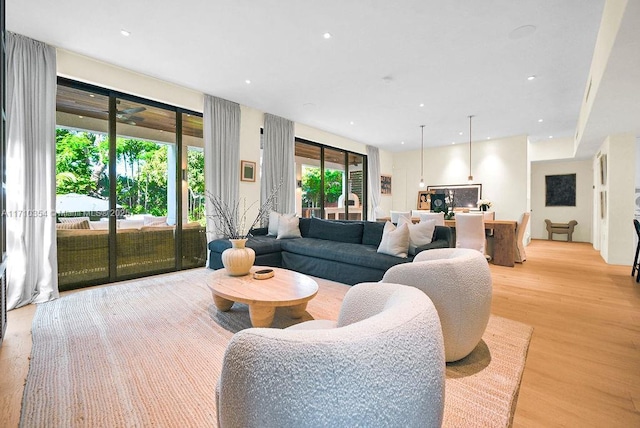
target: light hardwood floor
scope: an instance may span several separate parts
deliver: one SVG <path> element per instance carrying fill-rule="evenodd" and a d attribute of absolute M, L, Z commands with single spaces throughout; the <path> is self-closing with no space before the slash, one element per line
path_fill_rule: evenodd
<path fill-rule="evenodd" d="M 640 427 L 640 287 L 631 276 L 630 266 L 613 266 L 605 264 L 590 244 L 540 241 L 535 240 L 527 249 L 528 261 L 513 268 L 491 265 L 494 287 L 492 313 L 532 325 L 534 329 L 514 421 L 514 427 Z M 20 406 L 31 346 L 30 327 L 35 308 L 31 305 L 10 312 L 7 338 L 0 349 L 0 427 L 13 427 L 18 425 Z"/>

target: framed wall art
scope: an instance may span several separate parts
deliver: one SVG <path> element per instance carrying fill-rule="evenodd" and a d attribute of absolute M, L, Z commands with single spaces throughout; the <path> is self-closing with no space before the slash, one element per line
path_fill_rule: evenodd
<path fill-rule="evenodd" d="M 256 163 L 251 161 L 241 160 L 241 181 L 255 182 L 256 180 L 255 172 L 256 168 Z"/>
<path fill-rule="evenodd" d="M 469 184 L 467 185 L 447 185 L 427 186 L 428 191 L 437 195 L 444 195 L 444 201 L 450 211 L 454 208 L 465 208 L 471 210 L 479 210 L 476 202 L 482 198 L 482 184 Z"/>
<path fill-rule="evenodd" d="M 431 196 L 433 192 L 429 191 L 419 191 L 418 193 L 417 208 L 419 210 L 430 210 L 431 208 Z"/>
<path fill-rule="evenodd" d="M 380 176 L 381 184 L 381 194 L 390 196 L 391 195 L 392 183 L 392 177 L 389 175 L 382 175 Z"/>
<path fill-rule="evenodd" d="M 545 202 L 545 206 L 576 206 L 576 174 L 563 174 L 559 175 L 549 175 L 545 176 L 546 191 L 545 194 L 546 198 Z"/>

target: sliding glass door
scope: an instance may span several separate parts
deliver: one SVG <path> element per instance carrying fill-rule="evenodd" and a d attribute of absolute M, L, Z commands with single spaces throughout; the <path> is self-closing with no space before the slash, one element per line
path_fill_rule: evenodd
<path fill-rule="evenodd" d="M 59 78 L 57 101 L 57 230 L 59 279 L 60 288 L 65 289 L 204 265 L 206 260 L 206 237 L 204 231 L 204 159 L 202 153 L 202 117 L 198 113 Z"/>
<path fill-rule="evenodd" d="M 174 231 L 177 222 L 176 173 L 177 154 L 176 135 L 176 112 L 150 105 L 121 98 L 116 98 L 116 202 L 119 210 L 117 222 L 116 245 L 116 266 L 118 279 L 174 269 L 176 264 Z"/>

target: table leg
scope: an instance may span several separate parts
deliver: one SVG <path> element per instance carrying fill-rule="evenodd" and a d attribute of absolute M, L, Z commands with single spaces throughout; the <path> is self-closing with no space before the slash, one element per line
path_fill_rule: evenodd
<path fill-rule="evenodd" d="M 214 303 L 218 310 L 225 312 L 229 310 L 232 306 L 234 302 L 219 296 L 212 292 Z"/>
<path fill-rule="evenodd" d="M 270 327 L 273 321 L 275 313 L 275 307 L 271 306 L 249 305 L 249 311 L 252 327 Z"/>
<path fill-rule="evenodd" d="M 302 317 L 306 311 L 307 303 L 307 302 L 298 305 L 292 306 L 289 307 L 289 309 L 290 317 L 294 319 L 298 319 Z"/>
<path fill-rule="evenodd" d="M 514 247 L 515 241 L 515 226 L 508 224 L 496 224 L 492 226 L 494 229 L 493 264 L 511 267 L 515 265 L 514 261 L 515 261 Z"/>

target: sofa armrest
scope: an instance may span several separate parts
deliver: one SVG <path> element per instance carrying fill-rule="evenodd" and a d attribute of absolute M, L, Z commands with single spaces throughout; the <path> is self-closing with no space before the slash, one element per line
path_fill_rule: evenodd
<path fill-rule="evenodd" d="M 434 241 L 430 242 L 432 243 L 427 244 L 417 247 L 416 248 L 415 254 L 417 255 L 418 254 L 422 251 L 440 248 L 450 248 L 448 242 L 444 240 L 438 240 Z"/>
<path fill-rule="evenodd" d="M 250 230 L 250 235 L 255 236 L 264 236 L 268 234 L 268 227 L 263 227 L 259 228 L 255 228 Z"/>

